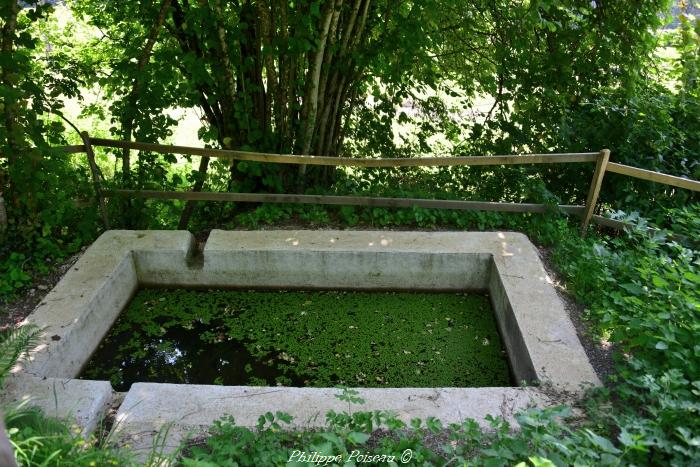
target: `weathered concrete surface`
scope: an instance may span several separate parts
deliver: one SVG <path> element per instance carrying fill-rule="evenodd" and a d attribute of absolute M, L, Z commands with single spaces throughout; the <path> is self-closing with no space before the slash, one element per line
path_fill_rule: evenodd
<path fill-rule="evenodd" d="M 188 232 L 155 231 L 145 232 L 123 231 L 110 231 L 103 234 L 82 256 L 23 323 L 37 325 L 42 331 L 38 344 L 30 353 L 30 358 L 13 370 L 17 375 L 9 380 L 1 392 L 6 401 L 19 401 L 28 400 L 28 404 L 40 407 L 50 415 L 73 419 L 86 433 L 94 430 L 103 414 L 113 390 L 108 381 L 88 381 L 74 380 L 112 324 L 138 287 L 138 279 L 133 259 L 134 252 L 147 251 L 154 255 L 161 251 L 164 255 L 175 252 L 184 258 L 191 249 L 194 237 Z"/>
<path fill-rule="evenodd" d="M 189 232 L 137 231 L 111 231 L 102 235 L 50 293 L 26 321 L 44 328 L 44 334 L 22 374 L 65 379 L 75 378 L 137 287 L 144 284 L 243 287 L 279 287 L 421 289 L 489 289 L 515 377 L 519 380 L 547 382 L 564 391 L 578 390 L 582 384 L 599 384 L 572 325 L 540 261 L 536 249 L 523 234 L 513 233 L 342 231 L 280 231 L 228 232 L 213 230 L 201 256 L 195 254 L 193 237 Z M 243 425 L 253 425 L 261 413 L 278 410 L 288 411 L 301 423 L 310 422 L 313 415 L 346 407 L 334 397 L 336 389 L 252 388 L 134 384 L 120 411 L 124 436 L 155 431 L 169 422 L 180 426 L 169 442 L 191 429 L 208 424 L 225 413 L 231 413 Z M 393 409 L 403 416 L 436 416 L 450 422 L 470 416 L 481 421 L 486 414 L 503 415 L 503 400 L 518 410 L 532 402 L 543 403 L 542 393 L 534 389 L 502 388 L 453 388 L 445 389 L 361 389 L 368 403 L 364 409 Z M 65 407 L 74 407 L 87 417 L 81 426 L 94 427 L 103 407 L 101 396 L 87 400 L 79 391 L 65 393 Z M 10 388 L 18 399 L 35 391 L 42 395 L 48 386 L 38 385 Z"/>
<path fill-rule="evenodd" d="M 138 279 L 132 256 L 133 252 L 148 251 L 151 255 L 161 252 L 164 256 L 176 251 L 183 259 L 190 249 L 194 239 L 189 232 L 153 231 L 146 232 L 124 231 L 109 231 L 100 236 L 43 300 L 25 322 L 38 326 L 43 332 L 38 346 L 32 351 L 30 359 L 23 371 L 38 376 L 69 378 L 76 377 L 112 324 L 138 287 Z"/>
<path fill-rule="evenodd" d="M 424 242 L 413 245 L 415 238 L 403 245 L 395 244 L 394 233 L 382 232 L 308 231 L 228 232 L 213 229 L 208 239 L 201 259 L 187 261 L 191 267 L 187 269 L 181 256 L 135 252 L 135 258 L 140 282 L 144 284 L 210 287 L 285 287 L 399 289 L 440 289 L 445 290 L 486 289 L 490 255 L 479 252 L 477 247 L 468 253 L 456 251 L 448 245 L 441 249 L 437 245 Z"/>
<path fill-rule="evenodd" d="M 25 366 L 25 372 L 39 376 L 69 378 L 75 377 L 137 288 L 137 280 L 130 254 L 88 251 L 44 299 L 26 321 L 43 329 L 41 341 L 31 354 L 31 358 Z"/>
<path fill-rule="evenodd" d="M 295 286 L 299 287 L 405 289 L 484 289 L 487 285 L 489 253 L 475 248 L 467 252 L 454 249 L 454 243 L 446 244 L 426 233 L 388 232 L 320 231 L 267 231 L 271 235 L 261 236 L 253 232 L 230 232 L 213 230 L 204 249 L 203 279 L 217 280 L 225 270 L 238 269 L 242 280 L 273 287 Z"/>
<path fill-rule="evenodd" d="M 304 388 L 246 387 L 136 383 L 128 393 L 116 416 L 117 429 L 115 433 L 120 445 L 128 445 L 131 450 L 149 452 L 157 434 L 167 432 L 165 451 L 174 450 L 182 440 L 189 435 L 202 432 L 216 420 L 225 415 L 232 415 L 239 426 L 255 427 L 259 417 L 267 412 L 286 412 L 294 417 L 290 429 L 313 428 L 326 426 L 325 414 L 331 410 L 338 412 L 349 411 L 348 403 L 337 398 L 342 390 L 331 388 Z M 366 401 L 362 404 L 352 404 L 350 411 L 393 411 L 405 423 L 416 417 L 424 420 L 431 416 L 439 419 L 444 423 L 459 423 L 471 417 L 486 429 L 489 425 L 485 418 L 486 414 L 499 415 L 512 422 L 514 413 L 535 405 L 543 406 L 551 403 L 544 394 L 533 388 L 396 388 L 392 389 L 358 389 L 359 396 Z"/>
<path fill-rule="evenodd" d="M 536 249 L 524 234 L 509 232 L 434 232 L 338 231 L 227 231 L 213 230 L 204 249 L 202 267 L 177 276 L 192 286 L 229 286 L 421 289 L 489 289 L 501 332 L 505 340 L 513 372 L 518 380 L 529 382 L 546 381 L 566 391 L 579 390 L 582 385 L 600 383 L 579 341 L 574 328 L 542 265 Z"/>
<path fill-rule="evenodd" d="M 528 382 L 535 381 L 550 383 L 556 388 L 568 391 L 578 391 L 592 385 L 600 385 L 600 381 L 591 365 L 561 300 L 556 293 L 531 243 L 529 248 L 525 245 L 518 248 L 518 256 L 498 258 L 494 256 L 493 270 L 490 276 L 490 291 L 499 329 L 505 341 L 505 345 L 516 380 Z"/>
<path fill-rule="evenodd" d="M 41 408 L 46 415 L 69 421 L 79 427 L 84 435 L 91 433 L 96 429 L 111 400 L 113 392 L 110 382 L 53 378 L 40 378 L 23 374 L 8 378 L 3 389 L 1 401 L 5 403 L 24 403 Z"/>

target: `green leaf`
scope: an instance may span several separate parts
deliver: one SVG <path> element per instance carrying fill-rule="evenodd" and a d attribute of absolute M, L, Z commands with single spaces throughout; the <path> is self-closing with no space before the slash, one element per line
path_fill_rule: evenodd
<path fill-rule="evenodd" d="M 350 432 L 348 435 L 348 439 L 351 443 L 356 445 L 365 443 L 370 437 L 370 435 L 365 433 L 359 432 Z"/>
<path fill-rule="evenodd" d="M 640 286 L 637 284 L 631 283 L 627 283 L 625 284 L 621 284 L 620 286 L 633 295 L 638 296 L 638 295 L 642 295 L 644 293 L 644 289 Z"/>
<path fill-rule="evenodd" d="M 700 275 L 689 271 L 683 274 L 683 277 L 688 280 L 695 283 L 700 284 Z"/>
<path fill-rule="evenodd" d="M 550 460 L 542 457 L 536 456 L 532 456 L 527 459 L 532 463 L 533 467 L 556 467 L 556 465 Z"/>
<path fill-rule="evenodd" d="M 598 435 L 589 429 L 585 429 L 584 432 L 585 434 L 594 445 L 599 448 L 606 452 L 615 454 L 620 453 L 620 450 L 615 447 L 609 440 Z"/>
<path fill-rule="evenodd" d="M 664 288 L 668 287 L 669 283 L 664 279 L 656 275 L 652 277 L 652 282 L 655 286 L 660 288 Z"/>
<path fill-rule="evenodd" d="M 341 440 L 339 436 L 334 433 L 327 432 L 325 433 L 320 433 L 320 435 L 319 436 L 334 444 L 339 449 L 343 449 L 344 445 L 343 441 Z"/>

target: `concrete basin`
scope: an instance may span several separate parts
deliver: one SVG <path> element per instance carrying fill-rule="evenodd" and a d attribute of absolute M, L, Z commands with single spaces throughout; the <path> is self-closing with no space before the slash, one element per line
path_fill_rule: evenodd
<path fill-rule="evenodd" d="M 26 320 L 44 329 L 40 344 L 32 353 L 31 360 L 10 379 L 5 390 L 5 398 L 30 398 L 52 415 L 72 418 L 87 432 L 94 430 L 113 396 L 109 382 L 75 379 L 139 286 L 308 288 L 441 291 L 488 290 L 514 378 L 523 384 L 517 387 L 481 388 L 367 388 L 358 390 L 366 403 L 355 410 L 394 410 L 402 419 L 436 417 L 446 423 L 459 422 L 470 416 L 486 426 L 485 417 L 490 414 L 512 419 L 513 413 L 533 405 L 545 406 L 560 401 L 560 394 L 578 394 L 583 387 L 600 383 L 578 339 L 576 332 L 540 261 L 537 251 L 525 235 L 511 232 L 489 232 L 289 231 L 212 231 L 202 251 L 198 250 L 193 236 L 188 231 L 113 231 L 106 232 L 94 243 Z M 339 390 L 331 388 L 245 387 L 135 383 L 127 394 L 116 416 L 117 439 L 136 448 L 150 448 L 154 433 L 169 426 L 168 445 L 175 446 L 183 436 L 206 427 L 222 415 L 232 414 L 240 425 L 254 426 L 260 414 L 284 410 L 294 416 L 295 427 L 323 426 L 327 410 L 348 410 L 347 403 L 338 399 Z"/>

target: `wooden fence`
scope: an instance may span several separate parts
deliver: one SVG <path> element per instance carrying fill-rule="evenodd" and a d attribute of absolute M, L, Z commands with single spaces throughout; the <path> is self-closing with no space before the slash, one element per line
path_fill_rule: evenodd
<path fill-rule="evenodd" d="M 368 159 L 275 154 L 121 141 L 89 137 L 87 133 L 81 133 L 83 145 L 60 147 L 66 153 L 86 153 L 105 228 L 110 229 L 110 222 L 103 199 L 118 196 L 197 201 L 259 202 L 387 207 L 411 207 L 512 212 L 547 212 L 552 207 L 544 204 L 402 198 L 251 193 L 151 191 L 147 190 L 103 190 L 92 147 L 103 147 L 224 159 L 289 164 L 358 167 L 379 167 L 476 166 L 577 163 L 596 163 L 585 205 L 558 205 L 560 211 L 581 216 L 581 234 L 585 235 L 591 221 L 600 225 L 618 229 L 628 226 L 626 223 L 594 214 L 605 172 L 610 172 L 695 191 L 700 191 L 700 182 L 611 162 L 609 150 L 604 149 L 598 152 L 457 157 L 377 158 Z"/>

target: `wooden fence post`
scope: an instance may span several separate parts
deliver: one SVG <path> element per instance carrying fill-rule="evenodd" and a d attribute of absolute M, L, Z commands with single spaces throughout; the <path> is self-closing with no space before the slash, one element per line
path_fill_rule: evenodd
<path fill-rule="evenodd" d="M 106 230 L 110 230 L 110 223 L 108 214 L 105 206 L 104 199 L 100 183 L 100 175 L 95 160 L 94 152 L 90 140 L 90 138 L 87 132 L 81 132 L 80 134 L 84 144 L 93 180 L 94 187 L 98 201 L 104 226 Z"/>
<path fill-rule="evenodd" d="M 7 212 L 5 206 L 5 202 L 3 197 L 3 193 L 4 192 L 0 191 L 0 242 L 3 238 L 4 234 L 7 229 L 8 225 L 8 221 Z"/>
<path fill-rule="evenodd" d="M 610 151 L 607 149 L 603 149 L 599 153 L 587 198 L 584 209 L 584 212 L 581 227 L 581 237 L 585 236 L 591 219 L 593 215 L 600 191 L 603 179 L 610 156 Z"/>

